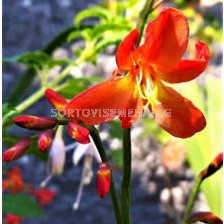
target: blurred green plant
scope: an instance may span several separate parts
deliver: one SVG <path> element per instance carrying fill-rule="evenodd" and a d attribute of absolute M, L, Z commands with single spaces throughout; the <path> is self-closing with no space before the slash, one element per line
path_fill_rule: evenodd
<path fill-rule="evenodd" d="M 187 157 L 195 173 L 199 173 L 202 169 L 208 165 L 211 159 L 217 155 L 223 148 L 223 117 L 222 119 L 223 111 L 223 88 L 223 80 L 215 78 L 209 75 L 206 79 L 206 84 L 204 90 L 204 95 L 203 93 L 198 85 L 194 81 L 189 85 L 184 86 L 183 93 L 193 101 L 204 113 L 206 117 L 207 123 L 207 127 L 201 132 L 197 134 L 191 138 L 184 140 L 187 150 Z M 204 192 L 209 206 L 212 211 L 219 216 L 222 216 L 223 212 L 223 191 L 222 172 L 219 172 L 214 175 L 210 177 L 202 187 L 203 192 Z"/>
<path fill-rule="evenodd" d="M 196 174 L 200 172 L 203 168 L 207 166 L 212 158 L 220 152 L 223 148 L 223 117 L 222 119 L 223 111 L 223 88 L 222 90 L 223 82 L 221 79 L 208 76 L 206 79 L 205 86 L 201 87 L 193 81 L 186 85 L 182 84 L 180 85 L 183 95 L 192 100 L 192 102 L 200 108 L 203 112 L 206 117 L 207 123 L 207 127 L 201 132 L 188 139 L 182 140 L 187 148 L 187 159 Z M 223 207 L 222 198 L 223 192 L 222 171 L 219 172 L 207 179 L 205 184 L 202 186 L 202 190 L 206 196 L 207 202 L 212 211 L 217 215 L 222 216 L 223 212 Z M 160 143 L 165 144 L 173 138 L 158 126 L 154 120 L 147 117 L 143 119 L 142 118 L 144 130 L 141 136 L 142 138 L 146 138 L 150 136 L 155 136 Z"/>

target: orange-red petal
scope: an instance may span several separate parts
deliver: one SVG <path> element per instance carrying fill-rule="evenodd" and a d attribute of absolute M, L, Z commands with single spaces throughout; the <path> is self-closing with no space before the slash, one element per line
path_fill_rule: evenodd
<path fill-rule="evenodd" d="M 46 97 L 53 107 L 62 112 L 63 115 L 63 110 L 67 105 L 68 103 L 64 98 L 54 91 L 50 89 L 48 89 L 45 91 L 45 95 Z"/>
<path fill-rule="evenodd" d="M 198 41 L 195 46 L 196 48 L 196 55 L 194 60 L 181 60 L 172 70 L 160 73 L 158 73 L 158 76 L 165 81 L 171 83 L 177 83 L 190 81 L 192 80 L 201 74 L 206 68 L 208 64 L 210 56 L 210 54 L 208 46 L 205 43 Z"/>
<path fill-rule="evenodd" d="M 124 38 L 124 39 L 120 44 L 118 47 L 116 54 L 116 59 L 117 65 L 120 70 L 129 70 L 132 62 L 131 61 L 131 53 L 136 47 L 137 42 L 140 36 L 138 31 L 137 28 L 133 30 Z"/>
<path fill-rule="evenodd" d="M 188 23 L 186 18 L 181 11 L 174 8 L 166 8 L 161 11 L 156 19 L 149 23 L 146 29 L 146 34 L 145 43 L 141 47 L 136 50 L 136 57 L 142 59 L 146 65 L 149 63 L 155 66 L 156 70 L 162 71 L 171 69 L 178 64 L 186 50 L 188 42 L 189 36 L 189 28 Z"/>
<path fill-rule="evenodd" d="M 140 96 L 138 92 L 137 87 L 136 88 L 134 92 L 133 91 L 133 96 L 131 97 L 129 102 L 127 106 L 122 112 L 123 113 L 118 114 L 119 118 L 122 122 L 121 124 L 123 129 L 127 128 L 130 128 L 132 125 L 132 123 L 139 119 L 143 115 L 144 111 L 143 107 L 144 105 L 143 99 Z"/>
<path fill-rule="evenodd" d="M 135 90 L 135 82 L 131 79 L 134 78 L 130 75 L 123 77 L 112 77 L 106 81 L 92 87 L 81 93 L 72 99 L 67 106 L 65 110 L 67 118 L 79 120 L 83 122 L 88 125 L 95 125 L 100 124 L 104 122 L 107 122 L 115 118 L 118 114 L 119 110 L 122 110 L 128 107 L 128 105 L 133 97 L 133 93 Z"/>
<path fill-rule="evenodd" d="M 183 138 L 187 138 L 192 136 L 196 133 L 204 129 L 206 125 L 206 121 L 204 116 L 202 112 L 197 108 L 194 105 L 191 101 L 185 98 L 176 91 L 170 87 L 165 86 L 161 83 L 159 83 L 158 99 L 158 103 L 155 106 L 156 113 L 154 115 L 157 122 L 161 127 L 172 135 L 176 137 Z"/>

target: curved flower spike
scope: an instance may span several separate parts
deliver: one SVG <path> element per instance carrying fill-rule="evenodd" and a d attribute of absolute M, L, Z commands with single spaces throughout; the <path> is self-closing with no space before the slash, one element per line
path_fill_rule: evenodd
<path fill-rule="evenodd" d="M 24 155 L 27 151 L 28 150 L 31 143 L 31 138 L 29 137 L 25 137 L 16 144 L 10 148 L 8 149 L 4 152 L 2 157 L 3 161 L 8 162 L 14 161 L 18 159 Z"/>
<path fill-rule="evenodd" d="M 54 127 L 58 122 L 58 120 L 54 118 L 37 117 L 35 116 L 23 115 L 25 116 L 19 116 L 14 118 L 13 120 L 15 124 L 19 126 L 27 129 L 39 131 L 42 130 L 50 129 Z"/>
<path fill-rule="evenodd" d="M 210 212 L 195 212 L 197 213 L 193 213 L 190 217 L 190 221 L 193 222 L 191 223 L 199 221 L 200 222 L 211 224 L 223 224 L 223 221 L 218 217 L 212 213 Z"/>
<path fill-rule="evenodd" d="M 132 123 L 140 118 L 145 110 L 150 110 L 153 114 L 158 124 L 165 130 L 175 137 L 187 138 L 204 129 L 206 125 L 206 121 L 204 116 L 198 108 L 194 106 L 192 102 L 182 96 L 173 89 L 164 85 L 163 81 L 174 83 L 190 81 L 198 76 L 206 69 L 210 55 L 209 49 L 205 43 L 201 42 L 196 42 L 196 56 L 194 60 L 184 60 L 182 59 L 187 47 L 189 36 L 189 29 L 187 20 L 181 11 L 173 8 L 166 8 L 161 11 L 156 19 L 149 23 L 146 29 L 146 34 L 145 41 L 140 47 L 136 48 L 136 44 L 139 39 L 139 33 L 137 28 L 130 32 L 119 45 L 116 54 L 116 61 L 119 70 L 128 71 L 127 76 L 116 76 L 88 89 L 75 97 L 69 102 L 65 109 L 66 115 L 68 118 L 81 120 L 84 124 L 95 125 L 110 121 L 117 116 L 121 119 L 123 128 L 127 128 L 131 127 Z"/>
<path fill-rule="evenodd" d="M 111 177 L 111 173 L 110 164 L 106 162 L 105 163 L 101 163 L 98 171 L 97 174 L 96 186 L 98 194 L 100 198 L 104 198 L 109 191 L 110 187 Z"/>

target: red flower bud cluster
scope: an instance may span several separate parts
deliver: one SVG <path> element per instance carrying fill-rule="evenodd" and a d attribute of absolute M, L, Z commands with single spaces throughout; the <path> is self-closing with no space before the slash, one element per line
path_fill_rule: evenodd
<path fill-rule="evenodd" d="M 11 194 L 15 194 L 15 193 L 23 191 L 25 188 L 25 184 L 22 178 L 21 172 L 19 168 L 20 167 L 14 167 L 12 170 L 7 172 L 7 179 L 3 180 L 2 183 L 2 188 L 4 191 L 8 190 Z"/>
<path fill-rule="evenodd" d="M 28 130 L 45 131 L 41 133 L 38 139 L 38 149 L 43 152 L 47 151 L 50 147 L 52 143 L 56 133 L 56 125 L 61 124 L 59 119 L 55 118 L 38 117 L 34 116 L 26 115 L 22 115 L 24 116 L 19 116 L 14 118 L 13 120 L 15 124 L 23 128 L 30 129 Z M 31 137 L 25 137 L 19 142 L 15 145 L 10 148 L 3 153 L 3 161 L 10 162 L 16 160 L 22 156 L 26 153 L 31 143 Z M 74 138 L 78 142 L 82 144 L 86 144 L 90 143 L 89 130 L 83 127 L 75 120 L 67 121 L 64 124 L 68 123 L 68 132 L 72 138 Z M 61 96 L 52 90 L 48 88 L 45 93 L 47 99 L 59 112 L 63 114 L 63 109 L 67 106 L 68 102 Z"/>
<path fill-rule="evenodd" d="M 25 183 L 22 177 L 20 168 L 19 167 L 15 167 L 11 170 L 6 172 L 5 174 L 6 178 L 3 179 L 2 184 L 2 188 L 4 192 L 7 192 L 11 194 L 22 193 L 34 196 L 40 205 L 43 206 L 51 202 L 55 195 L 54 191 L 49 189 L 43 188 L 36 190 L 34 188 L 31 184 Z M 20 224 L 24 217 L 19 216 L 11 214 L 6 214 L 4 220 L 3 218 L 3 223 L 12 224 Z"/>

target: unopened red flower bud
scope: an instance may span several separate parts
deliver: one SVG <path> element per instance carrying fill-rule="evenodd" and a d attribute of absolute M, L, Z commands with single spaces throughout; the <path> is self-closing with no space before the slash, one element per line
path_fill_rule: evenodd
<path fill-rule="evenodd" d="M 222 152 L 218 154 L 215 158 L 209 165 L 209 166 L 202 171 L 201 171 L 200 175 L 202 179 L 202 180 L 210 176 L 220 169 L 223 165 L 223 152 Z"/>
<path fill-rule="evenodd" d="M 73 138 L 78 142 L 82 144 L 86 144 L 90 143 L 90 141 L 89 134 L 90 134 L 88 129 L 85 128 L 80 125 L 75 121 L 70 121 L 68 127 L 68 132 L 72 138 Z"/>
<path fill-rule="evenodd" d="M 19 116 L 14 118 L 14 123 L 21 127 L 32 130 L 37 130 L 37 131 L 49 129 L 53 128 L 58 122 L 59 121 L 55 118 L 50 118 L 40 117 L 24 115 L 25 116 Z"/>
<path fill-rule="evenodd" d="M 96 186 L 98 194 L 100 198 L 104 198 L 106 194 L 107 194 L 110 188 L 111 178 L 111 173 L 110 164 L 107 162 L 103 163 L 101 163 L 99 169 L 97 173 Z"/>
<path fill-rule="evenodd" d="M 46 97 L 53 107 L 57 109 L 62 115 L 64 114 L 64 110 L 68 103 L 64 98 L 54 91 L 50 89 L 48 89 L 45 91 L 45 95 Z"/>
<path fill-rule="evenodd" d="M 221 219 L 212 213 L 210 212 L 195 212 L 197 213 L 193 213 L 190 217 L 190 222 L 195 222 L 197 221 L 206 223 L 211 224 L 221 224 L 224 222 Z"/>
<path fill-rule="evenodd" d="M 8 162 L 14 161 L 18 159 L 24 155 L 27 151 L 31 143 L 31 138 L 29 137 L 24 137 L 23 139 L 16 144 L 10 148 L 8 149 L 4 152 L 2 157 L 3 161 Z"/>
<path fill-rule="evenodd" d="M 39 136 L 38 141 L 38 149 L 42 151 L 44 151 L 48 150 L 52 143 L 53 139 L 55 135 L 55 130 L 51 129 L 49 130 L 48 130 L 44 132 Z"/>

